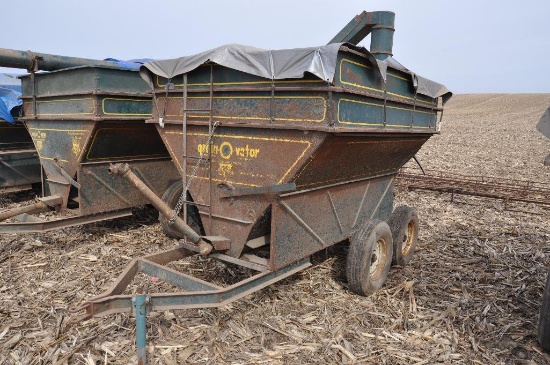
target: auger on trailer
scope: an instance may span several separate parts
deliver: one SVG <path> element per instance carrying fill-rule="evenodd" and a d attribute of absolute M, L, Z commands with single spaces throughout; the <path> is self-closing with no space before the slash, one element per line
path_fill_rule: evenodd
<path fill-rule="evenodd" d="M 23 112 L 21 118 L 32 140 L 44 172 L 42 178 L 44 197 L 32 204 L 0 212 L 0 221 L 12 220 L 0 224 L 0 232 L 39 232 L 130 215 L 133 207 L 147 204 L 147 199 L 108 173 L 109 163 L 131 162 L 133 170 L 155 192 L 161 194 L 180 177 L 170 160 L 170 156 L 153 125 L 144 123 L 146 119 L 151 117 L 151 95 L 147 93 L 149 87 L 141 78 L 136 70 L 113 62 L 68 57 L 4 49 L 0 49 L 0 66 L 29 69 L 30 73 L 21 77 L 22 87 Z M 44 220 L 28 214 L 35 212 L 49 210 L 60 212 L 62 218 Z M 37 73 L 38 70 L 51 71 Z"/>
<path fill-rule="evenodd" d="M 111 164 L 111 172 L 122 177 L 160 210 L 164 232 L 173 237 L 183 238 L 178 248 L 133 260 L 108 291 L 74 310 L 86 310 L 85 318 L 133 310 L 138 319 L 138 346 L 143 355 L 146 311 L 220 306 L 272 283 L 307 267 L 312 254 L 345 240 L 350 242 L 346 271 L 350 290 L 367 296 L 383 285 L 392 263 L 403 266 L 411 259 L 418 237 L 418 216 L 413 208 L 403 206 L 393 209 L 393 185 L 398 171 L 440 127 L 443 105 L 452 94 L 444 87 L 409 71 L 392 57 L 393 12 L 363 12 L 326 46 L 287 50 L 267 50 L 237 45 L 228 45 L 193 56 L 144 63 L 139 72 L 153 90 L 153 117 L 149 122 L 155 125 L 182 178 L 169 187 L 160 199 L 124 164 Z M 165 265 L 198 253 L 255 270 L 259 273 L 228 287 L 223 287 L 175 270 Z M 134 295 L 124 291 L 139 272 L 155 277 L 179 288 L 180 292 Z M 371 52 L 354 44 L 370 33 L 372 37 Z"/>

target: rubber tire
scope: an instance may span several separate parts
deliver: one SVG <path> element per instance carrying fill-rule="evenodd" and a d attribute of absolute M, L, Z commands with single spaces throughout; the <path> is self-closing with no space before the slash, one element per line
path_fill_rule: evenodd
<path fill-rule="evenodd" d="M 415 209 L 407 206 L 399 206 L 393 212 L 388 221 L 392 234 L 393 242 L 393 252 L 392 265 L 397 265 L 402 267 L 408 264 L 412 258 L 418 242 L 418 232 L 419 228 L 418 223 L 419 221 L 417 213 Z"/>
<path fill-rule="evenodd" d="M 168 188 L 162 196 L 162 200 L 166 203 L 173 209 L 176 205 L 183 191 L 183 185 L 182 181 L 177 181 Z M 196 232 L 200 235 L 203 235 L 200 222 L 200 216 L 196 207 L 188 204 L 187 209 L 187 224 Z M 184 238 L 184 235 L 176 229 L 173 225 L 169 224 L 169 219 L 159 213 L 159 220 L 163 231 L 165 235 L 171 238 L 179 239 Z M 183 212 L 180 212 L 180 218 L 183 218 Z M 186 199 L 190 200 L 189 194 Z"/>
<path fill-rule="evenodd" d="M 542 303 L 540 311 L 538 329 L 538 334 L 537 338 L 542 349 L 547 352 L 550 352 L 550 273 L 549 271 L 544 289 Z"/>
<path fill-rule="evenodd" d="M 393 248 L 391 230 L 386 222 L 378 220 L 366 221 L 361 228 L 356 231 L 350 239 L 350 245 L 347 257 L 346 271 L 349 289 L 355 293 L 364 296 L 370 295 L 380 288 L 384 283 L 388 275 L 391 265 L 392 252 Z M 379 260 L 374 272 L 370 271 L 374 256 L 375 248 L 378 248 L 379 255 L 375 257 Z"/>

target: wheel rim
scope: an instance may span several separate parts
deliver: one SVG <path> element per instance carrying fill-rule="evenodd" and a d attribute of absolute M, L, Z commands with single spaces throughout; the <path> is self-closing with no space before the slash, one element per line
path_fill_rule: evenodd
<path fill-rule="evenodd" d="M 384 264 L 386 257 L 386 242 L 383 238 L 379 238 L 376 242 L 371 255 L 370 270 L 370 275 L 372 280 L 377 280 L 381 274 L 384 268 Z"/>
<path fill-rule="evenodd" d="M 411 250 L 412 248 L 415 237 L 415 226 L 414 221 L 411 220 L 407 225 L 403 239 L 402 250 L 402 254 L 403 256 L 407 256 Z"/>

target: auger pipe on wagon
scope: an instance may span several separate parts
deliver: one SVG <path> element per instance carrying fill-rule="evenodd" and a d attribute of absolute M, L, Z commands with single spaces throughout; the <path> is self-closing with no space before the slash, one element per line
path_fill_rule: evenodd
<path fill-rule="evenodd" d="M 356 45 L 368 35 L 371 34 L 370 52 L 378 59 L 383 60 L 389 56 L 393 56 L 393 35 L 395 30 L 394 26 L 395 18 L 395 13 L 388 11 L 381 11 L 369 12 L 365 11 L 352 19 L 328 44 L 335 43 L 343 43 L 345 42 Z"/>
<path fill-rule="evenodd" d="M 29 71 L 54 71 L 66 68 L 85 66 L 98 66 L 117 67 L 117 64 L 113 62 L 92 59 L 64 56 L 18 50 L 0 48 L 0 66 L 3 67 L 25 69 Z"/>
<path fill-rule="evenodd" d="M 132 172 L 128 164 L 117 163 L 119 164 L 110 164 L 109 172 L 113 174 L 122 176 L 145 197 L 149 200 L 152 205 L 163 215 L 168 219 L 172 219 L 173 214 L 173 210 L 144 183 L 140 180 L 136 174 Z M 201 254 L 205 256 L 212 252 L 213 246 L 206 242 L 190 227 L 179 217 L 176 215 L 173 224 L 174 228 L 183 234 L 192 241 L 193 244 L 197 245 Z"/>

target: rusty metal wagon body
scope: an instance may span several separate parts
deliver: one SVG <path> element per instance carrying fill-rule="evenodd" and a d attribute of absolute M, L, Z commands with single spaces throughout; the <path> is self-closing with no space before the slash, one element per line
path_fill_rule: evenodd
<path fill-rule="evenodd" d="M 203 66 L 187 73 L 187 86 L 179 79 L 173 79 L 176 88 L 165 92 L 166 79 L 155 77 L 157 100 L 153 115 L 164 115 L 161 127 L 157 118 L 153 120 L 179 171 L 186 174 L 184 186 L 189 183 L 190 202 L 197 207 L 204 236 L 225 236 L 229 244 L 226 255 L 240 258 L 247 242 L 266 235 L 271 245 L 269 258 L 264 264 L 267 270 L 276 270 L 344 239 L 367 219 L 387 220 L 392 212 L 393 180 L 399 168 L 415 154 L 430 135 L 437 132 L 437 99 L 414 94 L 411 75 L 397 69 L 388 69 L 385 92 L 383 76 L 372 76 L 376 66 L 361 52 L 343 45 L 338 50 L 333 85 L 311 76 L 299 79 L 270 80 L 218 65 Z M 212 120 L 219 123 L 213 132 L 208 122 L 209 112 L 199 114 L 196 110 L 208 110 L 212 101 Z M 182 128 L 185 87 L 187 95 L 185 139 Z M 212 99 L 208 90 L 210 72 L 212 76 Z"/>
<path fill-rule="evenodd" d="M 151 114 L 151 96 L 147 94 L 147 86 L 136 71 L 118 67 L 115 63 L 90 60 L 90 65 L 71 67 L 72 63 L 65 60 L 59 64 L 55 64 L 55 56 L 43 55 L 38 58 L 55 71 L 38 73 L 34 72 L 21 77 L 22 83 L 23 115 L 20 119 L 28 130 L 44 171 L 44 187 L 45 197 L 32 205 L 0 213 L 0 220 L 13 217 L 18 221 L 0 224 L 0 232 L 38 232 L 129 215 L 133 207 L 147 204 L 147 200 L 125 184 L 108 173 L 108 164 L 115 162 L 131 162 L 134 170 L 155 191 L 160 194 L 179 177 L 167 151 L 153 126 L 144 122 Z M 52 209 L 62 213 L 61 218 L 44 221 L 24 213 Z M 10 66 L 9 57 L 18 51 L 3 50 L 0 54 L 0 63 Z M 23 60 L 16 59 L 12 63 L 23 64 Z M 75 64 L 83 64 L 82 60 L 76 59 Z M 56 69 L 64 66 L 68 68 Z"/>
<path fill-rule="evenodd" d="M 239 45 L 225 46 L 193 56 L 145 63 L 140 72 L 153 90 L 153 118 L 147 122 L 155 125 L 183 180 L 167 189 L 162 200 L 145 186 L 126 164 L 112 164 L 111 172 L 122 176 L 152 202 L 164 217 L 161 222 L 166 233 L 174 237 L 184 237 L 179 248 L 133 261 L 108 291 L 84 304 L 88 316 L 109 314 L 137 308 L 135 298 L 123 291 L 139 271 L 155 276 L 184 290 L 177 293 L 150 294 L 147 298 L 150 308 L 157 310 L 221 305 L 307 267 L 310 255 L 346 239 L 351 241 L 348 276 L 352 289 L 361 294 L 369 294 L 383 283 L 392 259 L 392 235 L 398 238 L 399 250 L 393 263 L 402 264 L 413 254 L 410 244 L 417 236 L 417 219 L 415 211 L 407 207 L 393 211 L 393 182 L 398 171 L 439 128 L 443 104 L 452 95 L 445 87 L 410 72 L 391 57 L 391 34 L 393 30 L 393 12 L 361 13 L 359 29 L 357 18 L 327 46 L 301 49 L 270 51 Z M 222 288 L 166 267 L 169 263 L 198 253 L 255 270 L 260 273 L 229 288 Z M 373 29 L 373 53 L 355 45 L 359 33 L 364 37 Z M 364 286 L 362 276 L 369 276 L 368 285 Z"/>

